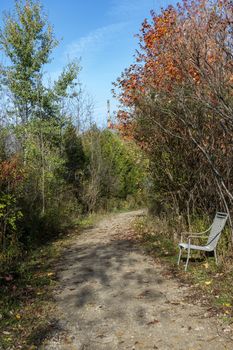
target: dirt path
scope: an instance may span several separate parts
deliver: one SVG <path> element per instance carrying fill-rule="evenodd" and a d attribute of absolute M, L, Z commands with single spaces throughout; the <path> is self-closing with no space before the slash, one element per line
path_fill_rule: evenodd
<path fill-rule="evenodd" d="M 87 350 L 156 349 L 165 350 L 169 349 L 186 350 L 210 349 L 212 350 L 233 349 L 233 344 L 223 333 L 219 335 L 219 326 L 214 318 L 209 318 L 207 311 L 202 307 L 189 304 L 183 300 L 188 291 L 187 287 L 179 287 L 175 280 L 166 278 L 163 268 L 157 264 L 149 257 L 143 254 L 142 250 L 123 238 L 123 234 L 129 229 L 132 221 L 137 215 L 141 215 L 140 211 L 114 215 L 103 220 L 95 227 L 84 232 L 65 253 L 60 262 L 58 269 L 60 288 L 55 295 L 61 312 L 61 319 L 59 323 L 61 331 L 54 335 L 41 349 L 52 350 Z"/>

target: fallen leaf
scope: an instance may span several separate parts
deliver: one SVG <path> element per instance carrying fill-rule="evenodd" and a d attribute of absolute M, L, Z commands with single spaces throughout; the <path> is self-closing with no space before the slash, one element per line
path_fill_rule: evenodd
<path fill-rule="evenodd" d="M 147 325 L 152 325 L 160 322 L 158 321 L 160 320 L 155 319 L 147 323 Z"/>
<path fill-rule="evenodd" d="M 15 316 L 17 320 L 21 319 L 21 316 L 18 314 L 15 315 Z"/>
<path fill-rule="evenodd" d="M 213 281 L 205 281 L 205 285 L 210 285 L 212 282 Z"/>
<path fill-rule="evenodd" d="M 53 272 L 49 272 L 48 271 L 47 276 L 51 276 L 55 274 Z"/>

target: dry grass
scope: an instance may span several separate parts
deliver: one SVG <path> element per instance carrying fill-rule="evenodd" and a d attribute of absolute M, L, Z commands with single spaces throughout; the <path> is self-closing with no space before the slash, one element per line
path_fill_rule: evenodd
<path fill-rule="evenodd" d="M 178 278 L 182 283 L 186 283 L 193 286 L 190 298 L 194 301 L 201 302 L 210 308 L 214 314 L 220 317 L 229 324 L 233 323 L 233 294 L 232 290 L 233 280 L 233 255 L 226 241 L 229 240 L 229 232 L 225 232 L 219 244 L 218 251 L 220 264 L 216 266 L 214 258 L 211 254 L 206 254 L 194 253 L 189 265 L 188 272 L 184 272 L 183 260 L 180 266 L 177 266 L 178 246 L 177 246 L 179 234 L 178 230 L 173 229 L 180 226 L 178 222 L 156 219 L 147 216 L 136 221 L 134 225 L 135 239 L 141 243 L 146 251 L 155 258 L 165 263 L 168 269 L 174 277 Z M 196 224 L 195 230 L 200 227 L 201 220 L 198 225 Z"/>

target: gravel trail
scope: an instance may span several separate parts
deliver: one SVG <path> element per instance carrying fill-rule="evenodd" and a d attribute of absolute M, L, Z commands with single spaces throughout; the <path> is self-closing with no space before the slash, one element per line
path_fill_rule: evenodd
<path fill-rule="evenodd" d="M 153 349 L 168 350 L 216 350 L 233 350 L 233 344 L 226 333 L 222 331 L 221 326 L 215 318 L 208 316 L 208 310 L 201 306 L 189 304 L 185 296 L 190 292 L 188 287 L 180 286 L 176 280 L 168 277 L 164 268 L 143 253 L 143 250 L 124 238 L 136 217 L 143 214 L 141 210 L 108 216 L 91 229 L 86 230 L 74 240 L 72 246 L 66 249 L 57 267 L 57 271 L 60 285 L 55 296 L 60 311 L 59 330 L 40 348 L 47 350 L 124 350 L 128 349 L 135 350 Z"/>

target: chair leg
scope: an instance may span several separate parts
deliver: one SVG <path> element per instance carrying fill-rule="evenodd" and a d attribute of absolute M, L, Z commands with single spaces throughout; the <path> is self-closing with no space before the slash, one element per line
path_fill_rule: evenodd
<path fill-rule="evenodd" d="M 190 256 L 190 248 L 188 248 L 188 253 L 186 262 L 185 267 L 185 271 L 187 271 L 188 264 Z"/>
<path fill-rule="evenodd" d="M 182 249 L 183 248 L 179 247 L 179 251 L 180 249 L 179 253 L 177 265 L 181 264 L 180 263 L 180 261 L 182 253 Z"/>
<path fill-rule="evenodd" d="M 216 265 L 218 265 L 218 261 L 216 249 L 214 249 L 214 253 Z"/>

